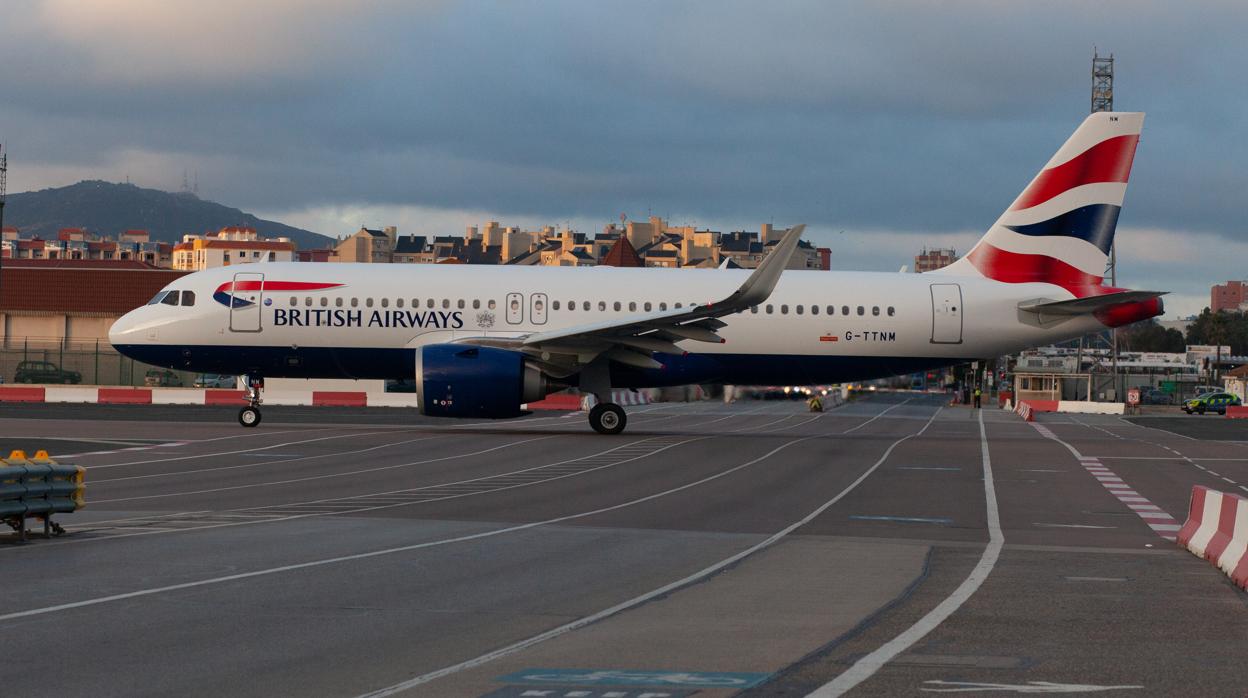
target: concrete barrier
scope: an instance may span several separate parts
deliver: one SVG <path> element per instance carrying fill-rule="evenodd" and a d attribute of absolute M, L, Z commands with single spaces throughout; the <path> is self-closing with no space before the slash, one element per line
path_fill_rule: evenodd
<path fill-rule="evenodd" d="M 1232 494 L 1221 492 L 1197 485 L 1193 487 L 1190 501 L 1188 518 L 1178 533 L 1177 543 L 1196 555 L 1214 564 L 1242 588 L 1248 590 L 1248 499 Z"/>
<path fill-rule="evenodd" d="M 1064 413 L 1103 414 L 1123 414 L 1125 411 L 1125 403 L 1109 402 L 1067 401 L 1058 401 L 1056 411 Z"/>
<path fill-rule="evenodd" d="M 1024 401 L 1019 401 L 1014 409 L 1015 413 L 1024 419 L 1024 421 L 1030 422 L 1034 422 L 1034 414 L 1028 402 Z"/>
<path fill-rule="evenodd" d="M 1227 406 L 1225 416 L 1230 419 L 1243 419 L 1248 418 L 1248 406 Z"/>
<path fill-rule="evenodd" d="M 6 386 L 0 386 L 0 402 L 44 402 L 46 398 L 46 391 L 44 387 Z"/>

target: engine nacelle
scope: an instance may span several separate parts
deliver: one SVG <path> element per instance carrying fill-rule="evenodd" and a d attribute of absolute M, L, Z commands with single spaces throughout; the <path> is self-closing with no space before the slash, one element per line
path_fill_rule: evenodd
<path fill-rule="evenodd" d="M 540 370 L 526 362 L 523 354 L 505 349 L 454 344 L 437 344 L 421 347 L 415 354 L 415 379 L 420 413 L 431 416 L 503 418 L 520 416 L 522 404 L 539 400 L 558 388 L 550 383 Z"/>

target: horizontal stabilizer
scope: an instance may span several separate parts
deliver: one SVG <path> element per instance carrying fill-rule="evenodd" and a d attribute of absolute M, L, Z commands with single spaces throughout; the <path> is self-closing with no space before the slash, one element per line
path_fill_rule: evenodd
<path fill-rule="evenodd" d="M 1127 303 L 1148 301 L 1159 297 L 1169 292 L 1143 291 L 1121 291 L 1103 295 L 1057 301 L 1046 299 L 1038 299 L 1020 302 L 1018 306 L 1020 310 L 1049 315 L 1076 315 L 1089 314 Z"/>

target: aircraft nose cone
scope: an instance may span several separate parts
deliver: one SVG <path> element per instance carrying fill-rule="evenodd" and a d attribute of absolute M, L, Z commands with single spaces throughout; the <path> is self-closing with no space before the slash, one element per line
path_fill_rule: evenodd
<path fill-rule="evenodd" d="M 120 318 L 113 323 L 109 330 L 109 342 L 115 346 L 131 344 L 135 343 L 138 338 L 138 333 L 136 329 L 135 312 L 131 311 Z"/>

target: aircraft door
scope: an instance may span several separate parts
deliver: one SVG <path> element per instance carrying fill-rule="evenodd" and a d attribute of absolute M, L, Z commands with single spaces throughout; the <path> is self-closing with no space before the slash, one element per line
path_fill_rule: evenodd
<path fill-rule="evenodd" d="M 530 295 L 530 319 L 533 324 L 540 325 L 545 324 L 547 319 L 547 307 L 548 303 L 547 294 L 543 293 L 535 293 Z"/>
<path fill-rule="evenodd" d="M 957 344 L 962 342 L 963 320 L 962 298 L 959 284 L 931 284 L 930 289 L 932 300 L 932 308 L 933 316 L 931 342 Z"/>
<path fill-rule="evenodd" d="M 264 273 L 240 272 L 234 275 L 229 294 L 230 298 L 230 309 L 229 330 L 236 332 L 261 332 L 261 309 L 263 302 L 263 287 Z"/>
<path fill-rule="evenodd" d="M 506 319 L 508 324 L 519 324 L 523 321 L 524 309 L 523 302 L 524 304 L 523 294 L 519 293 L 508 293 L 505 301 L 506 311 Z"/>

